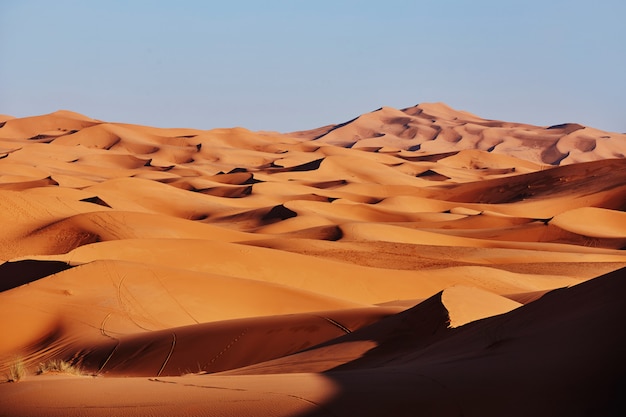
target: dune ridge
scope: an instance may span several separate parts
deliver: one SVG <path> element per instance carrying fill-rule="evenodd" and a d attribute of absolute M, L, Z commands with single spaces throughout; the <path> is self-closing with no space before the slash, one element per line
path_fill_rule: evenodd
<path fill-rule="evenodd" d="M 255 416 L 374 415 L 621 415 L 626 409 L 618 400 L 624 391 L 621 324 L 625 318 L 622 299 L 626 264 L 626 136 L 571 123 L 543 127 L 487 119 L 434 102 L 403 109 L 384 107 L 346 122 L 293 133 L 253 132 L 243 128 L 206 130 L 155 127 L 106 122 L 66 110 L 26 118 L 0 117 L 0 375 L 9 374 L 19 361 L 27 375 L 18 383 L 0 383 L 0 415 L 27 416 L 142 414 Z M 62 359 L 89 376 L 36 374 L 38 364 Z"/>

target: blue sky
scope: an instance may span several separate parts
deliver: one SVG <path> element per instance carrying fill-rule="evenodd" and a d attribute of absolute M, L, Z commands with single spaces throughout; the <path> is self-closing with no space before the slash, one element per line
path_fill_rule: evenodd
<path fill-rule="evenodd" d="M 424 102 L 440 101 L 486 118 L 546 125 L 574 121 L 609 131 L 626 132 L 626 2 L 622 0 L 464 1 L 443 0 L 421 1 L 295 1 L 138 1 L 0 0 L 0 113 L 20 117 L 68 109 L 99 119 L 166 127 L 190 127 L 202 129 L 241 126 L 254 130 L 295 131 L 341 122 L 382 106 L 401 108 Z"/>

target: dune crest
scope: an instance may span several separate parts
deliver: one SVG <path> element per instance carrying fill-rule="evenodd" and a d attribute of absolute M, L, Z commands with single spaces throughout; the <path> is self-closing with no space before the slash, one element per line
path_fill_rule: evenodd
<path fill-rule="evenodd" d="M 467 112 L 455 110 L 442 103 L 425 103 L 400 110 L 385 107 L 338 125 L 332 125 L 321 131 L 317 129 L 307 132 L 296 132 L 296 136 L 313 139 L 322 143 L 368 150 L 392 149 L 414 151 L 416 155 L 475 149 L 497 154 L 509 155 L 540 164 L 561 165 L 607 158 L 623 158 L 625 154 L 624 134 L 606 132 L 576 124 L 568 123 L 546 127 L 484 119 Z"/>
<path fill-rule="evenodd" d="M 233 129 L 158 128 L 98 120 L 66 110 L 28 118 L 0 117 L 0 375 L 21 375 L 20 383 L 0 383 L 0 414 L 61 416 L 113 414 L 198 415 L 477 415 L 620 415 L 625 411 L 618 399 L 623 390 L 623 300 L 626 265 L 626 136 L 571 123 L 543 127 L 487 119 L 434 102 L 403 109 L 384 107 L 339 124 L 286 134 Z M 39 365 L 61 361 L 97 378 L 75 375 L 36 375 Z"/>

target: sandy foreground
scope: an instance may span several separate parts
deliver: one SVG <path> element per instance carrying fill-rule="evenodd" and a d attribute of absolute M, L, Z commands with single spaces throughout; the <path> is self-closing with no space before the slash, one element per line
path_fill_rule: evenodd
<path fill-rule="evenodd" d="M 482 119 L 437 102 L 404 109 L 383 108 L 342 124 L 287 134 L 231 129 L 164 129 L 101 121 L 68 111 L 24 118 L 0 117 L 0 416 L 626 416 L 626 330 L 626 134 L 606 132 L 573 123 L 544 127 Z M 72 369 L 37 372 L 54 360 L 66 362 Z"/>

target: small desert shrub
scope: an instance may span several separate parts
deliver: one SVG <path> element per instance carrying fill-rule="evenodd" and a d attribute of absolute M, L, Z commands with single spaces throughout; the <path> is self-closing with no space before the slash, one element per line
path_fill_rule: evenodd
<path fill-rule="evenodd" d="M 14 363 L 10 366 L 8 374 L 6 376 L 8 382 L 17 382 L 24 378 L 26 374 L 26 369 L 22 360 L 17 358 Z"/>
<path fill-rule="evenodd" d="M 84 375 L 80 367 L 75 366 L 63 360 L 55 359 L 49 361 L 45 363 L 40 363 L 37 370 L 37 374 L 39 375 L 47 373 L 59 373 L 77 375 Z"/>

